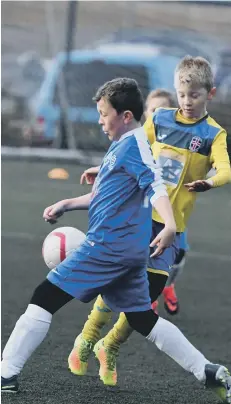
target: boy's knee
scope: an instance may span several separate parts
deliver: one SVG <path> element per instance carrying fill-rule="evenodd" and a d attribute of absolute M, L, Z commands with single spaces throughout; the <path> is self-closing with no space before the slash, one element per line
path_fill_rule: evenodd
<path fill-rule="evenodd" d="M 110 309 L 104 301 L 101 295 L 98 295 L 98 296 L 94 304 L 93 309 L 98 311 L 102 313 L 112 313 L 111 309 Z"/>
<path fill-rule="evenodd" d="M 106 304 L 103 299 L 99 294 L 90 313 L 88 316 L 88 320 L 91 324 L 101 328 L 102 327 L 108 323 L 112 318 L 112 314 L 113 314 L 111 310 Z"/>
<path fill-rule="evenodd" d="M 150 334 L 151 331 L 155 325 L 159 317 L 158 315 L 151 310 L 147 310 L 149 311 L 141 312 L 133 312 L 125 313 L 128 322 L 131 327 L 136 331 L 145 337 Z"/>
<path fill-rule="evenodd" d="M 42 308 L 52 314 L 52 315 L 56 312 L 67 303 L 73 299 L 73 296 L 70 295 L 50 282 L 47 278 L 46 280 L 41 283 L 34 291 L 33 295 L 31 299 L 30 304 L 36 305 Z"/>

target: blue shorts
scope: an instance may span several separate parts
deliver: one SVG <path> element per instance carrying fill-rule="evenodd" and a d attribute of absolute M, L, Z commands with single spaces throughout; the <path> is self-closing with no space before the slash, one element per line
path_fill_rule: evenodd
<path fill-rule="evenodd" d="M 168 276 L 175 261 L 177 254 L 179 251 L 180 247 L 180 243 L 181 233 L 177 233 L 173 244 L 163 252 L 160 256 L 152 258 L 149 258 L 148 265 L 148 271 L 151 272 L 157 273 L 161 273 Z M 154 221 L 152 223 L 152 234 L 151 241 L 155 238 L 160 231 L 164 229 L 164 224 Z M 150 256 L 154 251 L 154 249 L 151 249 Z"/>
<path fill-rule="evenodd" d="M 58 287 L 79 300 L 86 303 L 89 302 L 101 294 L 105 302 L 113 312 L 133 312 L 150 310 L 151 304 L 149 293 L 149 285 L 147 275 L 147 265 L 146 261 L 138 261 L 134 258 L 126 261 L 122 260 L 117 257 L 104 245 L 95 244 L 86 240 L 81 246 L 63 261 L 56 268 L 49 272 L 47 279 Z"/>

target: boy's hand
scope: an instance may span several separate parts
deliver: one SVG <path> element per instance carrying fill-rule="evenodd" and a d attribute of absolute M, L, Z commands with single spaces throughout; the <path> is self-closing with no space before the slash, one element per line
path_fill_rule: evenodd
<path fill-rule="evenodd" d="M 188 190 L 190 192 L 204 192 L 210 190 L 213 186 L 212 187 L 212 182 L 209 180 L 198 180 L 190 183 L 184 184 L 184 185 Z"/>
<path fill-rule="evenodd" d="M 99 171 L 99 167 L 92 167 L 86 170 L 85 170 L 81 176 L 80 180 L 80 184 L 84 184 L 85 181 L 86 183 L 87 184 L 92 185 L 94 182 L 97 175 Z"/>
<path fill-rule="evenodd" d="M 44 210 L 43 217 L 46 220 L 44 221 L 51 223 L 49 224 L 54 224 L 58 221 L 56 220 L 63 215 L 65 211 L 65 203 L 64 201 L 60 201 L 48 207 Z"/>
<path fill-rule="evenodd" d="M 151 258 L 156 257 L 162 254 L 166 248 L 170 247 L 173 243 L 175 236 L 176 232 L 176 228 L 175 227 L 173 228 L 167 227 L 165 226 L 163 230 L 157 235 L 155 239 L 151 242 L 150 247 L 154 247 L 157 246 L 157 247 L 152 255 L 150 256 Z"/>

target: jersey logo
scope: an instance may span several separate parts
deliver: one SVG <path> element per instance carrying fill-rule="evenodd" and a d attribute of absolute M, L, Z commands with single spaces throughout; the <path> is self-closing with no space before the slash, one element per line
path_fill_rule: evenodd
<path fill-rule="evenodd" d="M 194 136 L 191 141 L 189 146 L 189 150 L 191 150 L 193 152 L 198 152 L 198 151 L 200 148 L 202 144 L 202 139 L 199 137 L 198 136 Z"/>
<path fill-rule="evenodd" d="M 159 134 L 157 135 L 157 139 L 161 141 L 165 139 L 167 136 L 167 134 L 161 134 L 163 135 Z"/>
<path fill-rule="evenodd" d="M 171 158 L 172 157 L 162 156 L 160 155 L 157 161 L 157 162 L 161 167 L 163 171 L 162 172 L 162 176 L 166 185 L 169 185 L 174 188 L 179 184 L 182 172 L 184 168 L 184 162 L 179 161 Z"/>
<path fill-rule="evenodd" d="M 104 162 L 105 163 L 103 164 L 108 165 L 108 169 L 111 171 L 113 168 L 116 162 L 116 155 L 112 153 L 114 152 L 111 152 L 105 157 Z"/>

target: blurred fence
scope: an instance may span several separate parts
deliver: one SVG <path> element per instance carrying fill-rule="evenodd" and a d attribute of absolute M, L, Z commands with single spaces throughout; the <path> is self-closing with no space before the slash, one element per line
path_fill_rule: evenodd
<path fill-rule="evenodd" d="M 96 46 L 102 39 L 110 41 L 113 34 L 120 42 L 123 33 L 129 32 L 148 31 L 157 32 L 170 29 L 169 40 L 173 31 L 177 41 L 188 36 L 189 40 L 185 53 L 191 53 L 192 45 L 200 51 L 209 56 L 216 74 L 217 97 L 209 107 L 209 112 L 229 132 L 229 142 L 231 147 L 231 49 L 230 41 L 231 35 L 230 15 L 231 11 L 230 2 L 220 2 L 165 2 L 127 1 L 121 2 L 79 1 L 74 38 L 74 48 L 90 48 Z M 28 133 L 28 123 L 31 119 L 29 103 L 34 94 L 39 91 L 50 62 L 55 57 L 57 53 L 65 48 L 67 25 L 67 13 L 68 1 L 35 1 L 2 1 L 2 145 L 19 146 L 31 145 L 54 147 L 56 143 L 43 138 L 41 131 L 42 122 L 37 121 L 36 126 L 39 135 L 33 140 Z M 93 126 L 82 142 L 77 143 L 77 147 L 85 149 L 93 148 L 100 150 L 106 147 L 105 142 L 99 143 L 97 127 Z M 76 126 L 71 128 L 59 122 L 59 129 L 69 132 L 71 129 L 76 137 Z M 81 87 L 86 89 L 86 83 L 75 82 L 81 95 Z M 81 124 L 77 130 L 84 133 L 85 127 Z M 132 72 L 128 69 L 123 74 L 129 76 Z"/>

